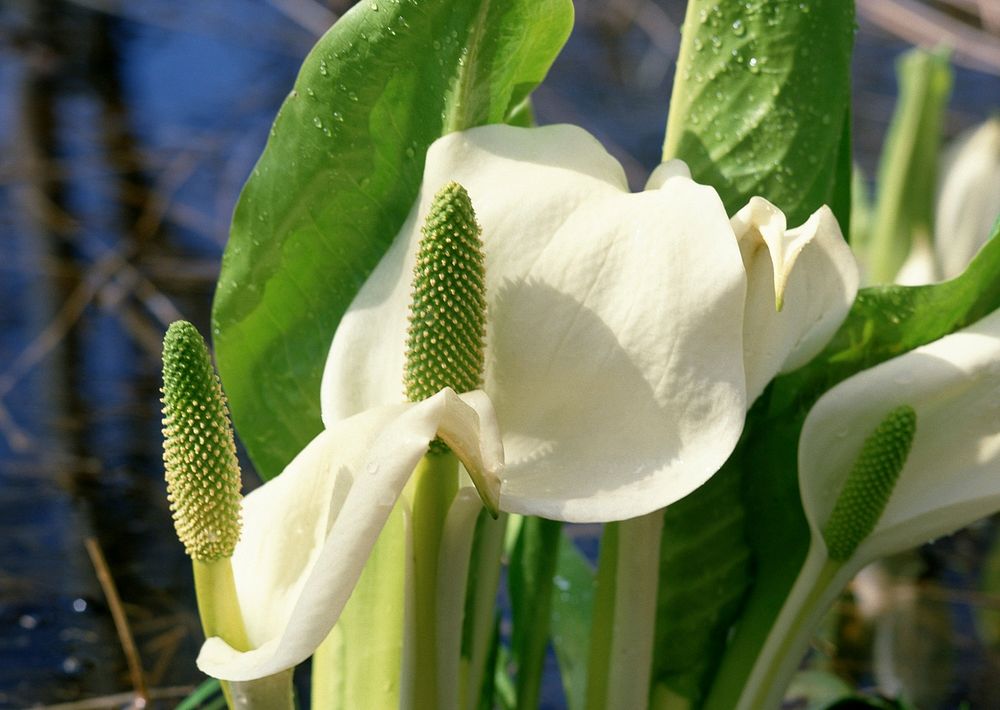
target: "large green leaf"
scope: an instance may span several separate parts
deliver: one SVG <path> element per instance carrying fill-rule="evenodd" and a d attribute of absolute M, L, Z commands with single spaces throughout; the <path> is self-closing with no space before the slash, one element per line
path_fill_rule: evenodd
<path fill-rule="evenodd" d="M 318 384 L 334 329 L 359 288 L 391 243 L 417 195 L 427 146 L 445 132 L 508 119 L 543 78 L 573 25 L 571 0 L 374 0 L 354 6 L 318 43 L 306 59 L 294 87 L 279 112 L 266 147 L 236 207 L 214 305 L 213 330 L 218 365 L 231 405 L 234 421 L 261 475 L 274 476 L 320 429 Z"/>
<path fill-rule="evenodd" d="M 653 675 L 655 680 L 654 705 L 669 707 L 683 699 L 682 705 L 698 707 L 721 656 L 731 622 L 739 609 L 751 579 L 750 549 L 745 540 L 745 515 L 741 500 L 742 471 L 735 457 L 697 492 L 672 505 L 665 511 L 661 549 L 661 583 L 658 594 Z"/>
<path fill-rule="evenodd" d="M 831 205 L 846 228 L 849 208 L 844 178 L 849 179 L 849 139 L 846 127 L 850 94 L 849 69 L 854 28 L 854 4 L 843 0 L 811 0 L 805 3 L 782 0 L 691 0 L 688 6 L 664 146 L 664 158 L 680 157 L 690 165 L 694 178 L 715 186 L 730 213 L 737 211 L 753 195 L 763 195 L 784 211 L 791 224 L 799 224 L 823 203 Z M 834 191 L 839 177 L 845 191 Z"/>
<path fill-rule="evenodd" d="M 512 621 L 511 630 L 511 660 L 517 671 L 517 707 L 521 710 L 531 710 L 538 707 L 544 661 L 549 635 L 553 590 L 560 546 L 562 523 L 537 517 L 523 517 L 510 557 L 508 573 L 508 588 L 510 596 Z"/>
<path fill-rule="evenodd" d="M 757 579 L 715 679 L 706 708 L 721 710 L 734 707 L 740 690 L 805 558 L 810 535 L 800 502 L 796 456 L 798 437 L 807 412 L 823 393 L 845 378 L 969 325 L 1000 307 L 1000 223 L 996 225 L 992 238 L 960 277 L 947 282 L 919 287 L 875 287 L 862 290 L 848 316 L 828 347 L 807 366 L 777 379 L 749 415 L 747 447 L 742 457 L 749 537 L 756 565 Z"/>

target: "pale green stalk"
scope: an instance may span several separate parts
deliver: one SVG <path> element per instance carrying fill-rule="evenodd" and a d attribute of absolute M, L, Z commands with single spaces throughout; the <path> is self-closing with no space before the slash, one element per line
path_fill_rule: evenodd
<path fill-rule="evenodd" d="M 591 674 L 604 674 L 602 679 L 590 674 L 587 701 L 588 710 L 647 707 L 650 690 L 660 563 L 660 546 L 663 524 L 663 511 L 659 510 L 637 518 L 616 523 L 616 532 L 607 543 L 618 548 L 611 554 L 604 554 L 603 544 L 598 573 L 599 580 L 614 579 L 610 592 L 607 588 L 598 591 L 603 627 L 593 637 L 589 653 Z M 606 624 L 610 617 L 610 629 Z"/>
<path fill-rule="evenodd" d="M 500 559 L 503 551 L 508 519 L 507 514 L 501 513 L 497 520 L 484 515 L 480 516 L 475 550 L 477 554 L 473 560 L 475 585 L 468 607 L 470 613 L 466 623 L 469 630 L 468 656 L 462 660 L 462 694 L 464 710 L 477 710 L 483 685 L 494 634 L 496 615 L 496 601 L 500 576 Z"/>
<path fill-rule="evenodd" d="M 760 710 L 779 707 L 789 682 L 799 666 L 814 631 L 824 615 L 853 574 L 853 570 L 846 568 L 843 563 L 830 560 L 822 543 L 814 540 L 799 576 L 771 630 L 745 685 L 735 710 Z"/>
<path fill-rule="evenodd" d="M 293 669 L 288 669 L 279 673 L 251 681 L 231 683 L 231 688 L 234 710 L 290 710 L 294 709 L 293 692 Z"/>
<path fill-rule="evenodd" d="M 437 580 L 437 690 L 439 710 L 459 710 L 462 693 L 462 637 L 469 568 L 477 517 L 482 509 L 481 501 L 474 491 L 465 488 L 456 495 L 445 520 L 440 547 Z"/>
<path fill-rule="evenodd" d="M 883 151 L 878 176 L 876 200 L 867 255 L 868 281 L 875 284 L 892 282 L 903 264 L 915 240 L 931 240 L 932 230 L 935 180 L 941 136 L 941 125 L 951 86 L 951 73 L 946 56 L 943 52 L 931 53 L 916 49 L 905 54 L 898 62 L 899 98 Z"/>
<path fill-rule="evenodd" d="M 413 529 L 415 610 L 414 627 L 414 705 L 417 709 L 438 707 L 437 677 L 436 662 L 438 656 L 437 611 L 437 589 L 439 554 L 446 517 L 458 487 L 458 461 L 451 452 L 443 453 L 429 453 L 422 459 L 414 473 L 413 488 Z"/>
<path fill-rule="evenodd" d="M 606 707 L 610 661 L 610 651 L 613 640 L 614 610 L 616 597 L 618 542 L 621 523 L 613 522 L 605 525 L 602 533 L 596 580 L 591 628 L 590 647 L 588 652 L 587 687 L 585 698 L 585 710 L 601 710 Z"/>
<path fill-rule="evenodd" d="M 408 542 L 406 515 L 402 505 L 397 505 L 382 531 L 359 580 L 333 631 L 314 653 L 312 668 L 312 709 L 317 710 L 348 710 L 355 708 L 398 707 L 405 692 L 401 685 L 404 676 L 408 676 L 404 662 L 407 603 L 412 552 Z"/>

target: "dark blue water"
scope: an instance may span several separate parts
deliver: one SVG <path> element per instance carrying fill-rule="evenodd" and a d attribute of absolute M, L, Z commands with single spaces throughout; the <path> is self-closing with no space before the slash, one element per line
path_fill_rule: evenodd
<path fill-rule="evenodd" d="M 129 690 L 125 661 L 82 540 L 94 536 L 103 548 L 126 607 L 150 686 L 169 689 L 201 682 L 192 662 L 200 641 L 187 560 L 172 533 L 159 460 L 159 339 L 172 319 L 186 317 L 207 333 L 210 300 L 233 203 L 264 142 L 273 116 L 315 36 L 266 0 L 131 0 L 127 2 L 6 0 L 0 5 L 0 390 L 0 708 L 64 702 Z M 540 122 L 570 121 L 592 130 L 623 161 L 634 186 L 658 160 L 677 40 L 670 27 L 682 19 L 682 2 L 665 2 L 647 7 L 638 22 L 626 12 L 629 2 L 579 5 L 577 30 L 535 102 Z M 862 27 L 858 51 L 855 119 L 859 162 L 871 171 L 891 109 L 894 86 L 892 59 L 904 46 Z M 1000 79 L 964 70 L 959 73 L 948 129 L 952 133 L 989 113 L 988 96 L 1000 97 Z M 561 706 L 558 680 L 551 674 L 545 687 L 548 706 Z"/>

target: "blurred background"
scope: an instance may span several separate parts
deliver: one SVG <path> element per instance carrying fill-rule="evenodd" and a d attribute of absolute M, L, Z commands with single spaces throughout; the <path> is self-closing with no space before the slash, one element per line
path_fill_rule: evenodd
<path fill-rule="evenodd" d="M 159 361 L 161 335 L 172 320 L 186 317 L 207 334 L 211 299 L 233 205 L 268 135 L 269 125 L 313 42 L 352 3 L 318 0 L 4 0 L 0 4 L 0 707 L 110 708 L 130 705 L 139 680 L 129 669 L 98 574 L 106 571 L 116 584 L 154 706 L 172 707 L 202 680 L 193 663 L 201 639 L 187 559 L 173 533 L 160 464 Z M 872 685 L 875 671 L 920 693 L 921 708 L 1000 707 L 1000 554 L 994 551 L 995 526 L 988 521 L 868 572 L 831 617 L 813 655 L 813 667 L 833 669 L 855 684 Z M 635 188 L 658 162 L 684 7 L 682 0 L 577 0 L 577 28 L 534 102 L 539 123 L 572 122 L 591 130 L 623 163 Z M 912 43 L 951 43 L 956 76 L 944 128 L 947 138 L 987 118 L 1000 104 L 1000 0 L 859 0 L 854 93 L 854 157 L 866 175 L 873 175 L 897 94 L 893 60 Z M 545 707 L 562 708 L 558 679 L 547 684 Z M 247 487 L 257 485 L 253 472 L 245 468 Z"/>

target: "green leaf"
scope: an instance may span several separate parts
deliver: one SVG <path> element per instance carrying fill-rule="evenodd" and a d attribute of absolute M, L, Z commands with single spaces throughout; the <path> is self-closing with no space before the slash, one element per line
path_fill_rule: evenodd
<path fill-rule="evenodd" d="M 319 385 L 329 343 L 343 313 L 402 225 L 418 193 L 426 148 L 444 132 L 507 120 L 544 76 L 572 28 L 571 0 L 375 0 L 356 5 L 320 40 L 304 62 L 295 86 L 279 111 L 267 145 L 236 207 L 214 304 L 213 327 L 218 366 L 231 405 L 234 422 L 261 475 L 275 475 L 320 430 Z"/>
<path fill-rule="evenodd" d="M 862 290 L 844 323 L 825 350 L 805 367 L 777 379 L 749 413 L 745 448 L 741 462 L 745 475 L 745 502 L 750 544 L 754 552 L 756 581 L 715 678 L 705 709 L 718 710 L 734 707 L 741 688 L 800 569 L 811 537 L 798 494 L 797 447 L 802 424 L 810 408 L 824 392 L 848 377 L 971 324 L 1000 307 L 1000 221 L 992 238 L 962 275 L 951 281 L 919 287 L 875 287 Z"/>
<path fill-rule="evenodd" d="M 873 220 L 869 253 L 865 254 L 871 283 L 891 283 L 905 261 L 915 240 L 923 240 L 929 246 L 933 232 L 933 207 L 935 200 L 937 166 L 941 140 L 941 127 L 952 83 L 952 75 L 946 52 L 928 52 L 915 48 L 903 55 L 898 62 L 899 96 L 880 162 L 877 185 L 878 191 Z"/>
<path fill-rule="evenodd" d="M 808 2 L 779 2 L 775 0 L 691 0 L 688 5 L 664 148 L 664 158 L 681 158 L 689 164 L 694 178 L 717 188 L 730 215 L 743 206 L 751 195 L 763 195 L 784 211 L 791 225 L 799 224 L 823 204 L 830 204 L 846 232 L 849 217 L 848 184 L 835 193 L 836 180 L 849 171 L 849 135 L 846 130 L 850 97 L 849 69 L 854 28 L 854 3 L 837 0 L 812 0 Z"/>
<path fill-rule="evenodd" d="M 743 472 L 732 458 L 712 479 L 693 494 L 668 507 L 665 512 L 661 549 L 660 578 L 664 580 L 659 589 L 657 610 L 653 680 L 658 696 L 665 692 L 672 698 L 683 698 L 692 708 L 699 705 L 715 670 L 725 644 L 729 625 L 738 611 L 750 583 L 751 569 L 750 549 L 745 541 L 745 516 L 741 501 Z"/>
<path fill-rule="evenodd" d="M 562 523 L 535 517 L 523 517 L 511 555 L 508 578 L 512 615 L 511 658 L 517 669 L 517 707 L 522 710 L 530 710 L 538 707 L 542 672 L 549 634 L 552 593 L 561 537 Z"/>
<path fill-rule="evenodd" d="M 595 569 L 564 532 L 560 539 L 551 617 L 551 636 L 558 663 L 569 710 L 583 710 L 587 680 L 588 652 L 591 631 L 590 624 L 594 605 L 595 585 Z"/>

